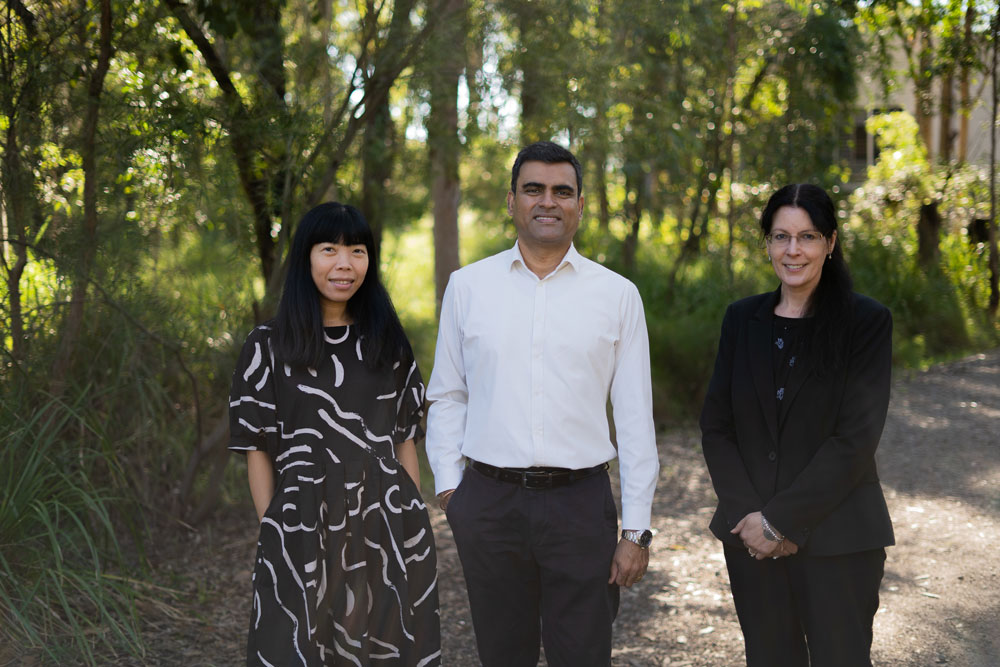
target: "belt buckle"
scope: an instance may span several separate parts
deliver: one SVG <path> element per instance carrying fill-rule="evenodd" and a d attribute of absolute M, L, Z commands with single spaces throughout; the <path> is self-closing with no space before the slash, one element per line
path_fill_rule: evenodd
<path fill-rule="evenodd" d="M 522 471 L 522 477 L 521 484 L 524 488 L 533 489 L 544 489 L 553 487 L 553 475 L 550 473 Z"/>

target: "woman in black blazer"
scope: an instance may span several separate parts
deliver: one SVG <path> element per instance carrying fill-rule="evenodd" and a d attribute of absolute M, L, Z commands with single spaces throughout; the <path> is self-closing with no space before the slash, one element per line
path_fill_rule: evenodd
<path fill-rule="evenodd" d="M 830 199 L 820 187 L 794 184 L 783 187 L 770 198 L 760 220 L 770 260 L 781 284 L 777 290 L 731 303 L 726 311 L 714 370 L 701 415 L 703 451 L 719 502 L 709 528 L 722 541 L 736 609 L 743 632 L 748 666 L 870 666 L 872 627 L 885 560 L 885 547 L 894 544 L 892 526 L 876 470 L 875 453 L 885 421 L 890 391 L 892 318 L 887 308 L 853 291 L 850 275 L 837 240 L 836 212 Z"/>

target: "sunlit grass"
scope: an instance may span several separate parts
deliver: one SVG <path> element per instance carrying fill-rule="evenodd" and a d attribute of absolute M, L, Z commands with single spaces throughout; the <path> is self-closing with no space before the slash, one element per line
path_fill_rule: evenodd
<path fill-rule="evenodd" d="M 435 320 L 434 256 L 432 220 L 426 217 L 403 231 L 384 233 L 381 250 L 381 266 L 384 281 L 402 321 L 406 324 L 426 324 Z"/>
<path fill-rule="evenodd" d="M 429 214 L 404 230 L 387 230 L 383 235 L 381 253 L 381 267 L 384 281 L 413 347 L 426 380 L 430 374 L 437 331 L 434 273 L 433 220 Z M 514 245 L 513 224 L 496 218 L 487 220 L 471 215 L 463 215 L 459 222 L 460 258 L 464 265 Z"/>

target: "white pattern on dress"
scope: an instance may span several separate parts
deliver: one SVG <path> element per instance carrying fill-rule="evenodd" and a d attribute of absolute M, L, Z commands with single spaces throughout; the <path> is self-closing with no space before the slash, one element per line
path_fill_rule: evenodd
<path fill-rule="evenodd" d="M 440 665 L 439 622 L 435 552 L 426 507 L 394 455 L 394 444 L 419 437 L 425 390 L 416 365 L 409 353 L 384 371 L 367 368 L 362 358 L 363 350 L 349 329 L 324 331 L 326 345 L 342 345 L 339 349 L 327 348 L 316 368 L 297 368 L 281 363 L 283 372 L 275 374 L 274 343 L 267 327 L 259 327 L 249 335 L 233 378 L 230 450 L 268 450 L 277 471 L 275 495 L 262 522 L 255 570 L 248 664 L 326 666 L 346 664 Z M 370 624 L 388 613 L 397 618 L 387 626 Z"/>

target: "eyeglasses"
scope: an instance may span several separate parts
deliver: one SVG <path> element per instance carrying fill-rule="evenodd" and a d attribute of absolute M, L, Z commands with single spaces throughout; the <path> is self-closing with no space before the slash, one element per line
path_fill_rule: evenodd
<path fill-rule="evenodd" d="M 807 231 L 794 235 L 784 232 L 777 232 L 765 235 L 765 239 L 768 245 L 776 247 L 784 247 L 789 245 L 794 237 L 800 246 L 815 246 L 825 241 L 825 237 L 820 231 Z"/>

